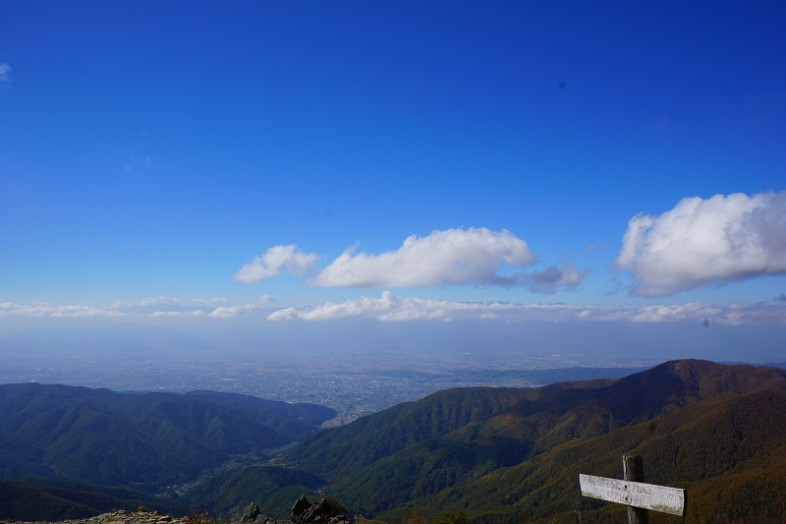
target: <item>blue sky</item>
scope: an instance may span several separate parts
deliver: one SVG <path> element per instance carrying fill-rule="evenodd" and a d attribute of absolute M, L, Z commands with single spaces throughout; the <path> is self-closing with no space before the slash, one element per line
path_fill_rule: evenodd
<path fill-rule="evenodd" d="M 786 5 L 779 3 L 484 2 L 7 2 L 0 10 L 0 317 L 82 317 L 164 322 L 187 316 L 209 323 L 243 317 L 246 322 L 302 324 L 362 318 L 407 327 L 409 322 L 595 322 L 613 334 L 619 322 L 660 323 L 666 331 L 681 322 L 742 326 L 764 325 L 782 335 L 786 321 L 786 100 Z"/>

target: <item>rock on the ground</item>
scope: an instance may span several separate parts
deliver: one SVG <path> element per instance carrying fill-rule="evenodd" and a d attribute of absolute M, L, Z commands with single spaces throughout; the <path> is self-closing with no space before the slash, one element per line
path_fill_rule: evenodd
<path fill-rule="evenodd" d="M 293 506 L 290 521 L 293 524 L 335 524 L 349 521 L 343 512 L 343 508 L 339 508 L 336 504 L 324 498 L 312 504 L 308 500 L 305 496 L 301 496 Z"/>
<path fill-rule="evenodd" d="M 262 515 L 257 505 L 252 501 L 244 510 L 243 515 L 240 520 L 240 524 L 276 524 L 276 520 L 272 517 Z"/>

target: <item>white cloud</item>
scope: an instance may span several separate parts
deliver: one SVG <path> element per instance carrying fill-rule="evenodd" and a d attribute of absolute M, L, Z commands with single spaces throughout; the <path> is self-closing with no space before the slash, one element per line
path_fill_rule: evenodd
<path fill-rule="evenodd" d="M 208 316 L 215 318 L 231 318 L 241 313 L 260 310 L 264 304 L 274 300 L 268 295 L 262 295 L 256 303 L 228 304 L 229 300 L 223 297 L 182 299 L 163 296 L 131 301 L 116 300 L 107 306 L 94 306 L 74 304 L 68 305 L 56 305 L 39 302 L 24 304 L 17 304 L 9 302 L 0 303 L 0 316 L 12 316 L 70 318 L 122 317 L 141 318 L 145 317 L 160 318 L 199 317 Z"/>
<path fill-rule="evenodd" d="M 277 321 L 292 320 L 298 318 L 298 310 L 293 307 L 287 307 L 275 311 L 267 316 L 267 319 L 271 321 Z"/>
<path fill-rule="evenodd" d="M 107 317 L 119 316 L 119 313 L 110 309 L 101 308 L 85 305 L 54 305 L 46 303 L 35 302 L 30 304 L 16 304 L 8 302 L 0 303 L 0 316 L 48 317 L 55 318 L 84 318 Z"/>
<path fill-rule="evenodd" d="M 664 296 L 712 282 L 722 282 L 786 272 L 786 192 L 777 193 L 716 195 L 706 200 L 698 197 L 683 199 L 672 209 L 656 217 L 640 214 L 630 219 L 616 263 L 617 268 L 630 271 L 636 283 L 632 293 L 645 296 Z"/>
<path fill-rule="evenodd" d="M 0 82 L 4 82 L 6 83 L 10 82 L 10 78 L 11 68 L 8 63 L 0 63 Z"/>
<path fill-rule="evenodd" d="M 626 321 L 636 323 L 662 323 L 692 321 L 700 323 L 727 325 L 763 325 L 786 324 L 786 306 L 778 305 L 753 304 L 744 306 L 739 304 L 719 305 L 695 303 L 685 304 L 637 306 L 617 307 L 597 307 L 587 308 L 581 318 L 588 320 L 603 321 Z"/>
<path fill-rule="evenodd" d="M 212 312 L 208 313 L 211 318 L 233 318 L 239 315 L 239 314 L 251 312 L 259 310 L 263 301 L 258 302 L 260 303 L 250 303 L 216 307 Z"/>
<path fill-rule="evenodd" d="M 653 323 L 688 320 L 692 319 L 697 321 L 709 318 L 721 319 L 724 315 L 724 309 L 716 306 L 708 305 L 697 303 L 688 303 L 676 305 L 651 305 L 633 309 L 625 312 L 627 319 L 633 322 L 648 323 Z"/>
<path fill-rule="evenodd" d="M 224 297 L 214 297 L 212 298 L 193 298 L 188 301 L 190 304 L 197 305 L 223 304 L 228 302 L 228 299 Z"/>
<path fill-rule="evenodd" d="M 394 306 L 394 298 L 389 291 L 385 291 L 380 298 L 373 298 L 363 297 L 356 299 L 349 299 L 340 303 L 329 302 L 318 306 L 300 309 L 287 308 L 274 312 L 268 316 L 268 320 L 286 320 L 297 319 L 314 321 L 329 320 L 365 316 L 371 314 L 383 314 L 391 310 Z"/>
<path fill-rule="evenodd" d="M 466 311 L 480 309 L 497 309 L 505 306 L 485 305 L 478 303 L 442 301 L 429 299 L 396 297 L 389 291 L 384 291 L 379 298 L 363 297 L 356 299 L 351 299 L 338 303 L 329 302 L 321 305 L 298 309 L 290 307 L 275 311 L 266 317 L 271 321 L 288 320 L 324 321 L 348 318 L 371 317 L 381 321 L 398 321 L 428 319 L 437 319 L 446 320 L 451 318 L 450 314 L 459 311 Z"/>
<path fill-rule="evenodd" d="M 149 314 L 149 316 L 157 318 L 163 317 L 168 318 L 193 317 L 201 317 L 205 315 L 205 312 L 201 310 L 184 311 L 170 310 L 165 311 L 155 311 Z"/>
<path fill-rule="evenodd" d="M 287 307 L 275 311 L 266 316 L 269 321 L 331 321 L 350 318 L 368 318 L 386 322 L 396 322 L 418 320 L 433 320 L 450 321 L 455 319 L 511 322 L 552 322 L 573 321 L 651 323 L 688 322 L 702 323 L 707 320 L 714 324 L 729 325 L 752 324 L 786 324 L 786 304 L 770 305 L 757 304 L 746 306 L 734 304 L 726 306 L 696 303 L 669 305 L 623 306 L 608 306 L 556 304 L 519 304 L 503 302 L 462 302 L 415 298 L 396 297 L 389 291 L 385 291 L 379 298 L 365 297 L 301 308 Z"/>
<path fill-rule="evenodd" d="M 216 297 L 207 299 L 203 298 L 196 298 L 184 300 L 162 295 L 161 296 L 132 301 L 115 300 L 109 307 L 110 310 L 127 315 L 147 315 L 157 317 L 176 317 L 201 316 L 208 312 L 208 308 L 226 302 L 226 298 Z"/>
<path fill-rule="evenodd" d="M 506 230 L 494 232 L 484 228 L 437 230 L 425 237 L 409 236 L 399 249 L 377 255 L 358 253 L 349 248 L 308 283 L 314 286 L 331 287 L 389 287 L 432 286 L 471 283 L 512 285 L 517 279 L 498 273 L 501 266 L 521 266 L 533 263 L 533 257 L 526 243 Z"/>
<path fill-rule="evenodd" d="M 162 296 L 148 298 L 140 300 L 130 301 L 115 300 L 110 307 L 116 310 L 126 309 L 145 308 L 153 306 L 170 305 L 180 305 L 181 302 L 171 297 L 160 295 Z"/>
<path fill-rule="evenodd" d="M 281 274 L 285 269 L 296 275 L 301 275 L 314 269 L 314 265 L 319 256 L 314 253 L 307 253 L 297 250 L 296 245 L 280 245 L 269 248 L 263 255 L 255 257 L 253 261 L 241 267 L 234 276 L 235 281 L 252 283 Z"/>

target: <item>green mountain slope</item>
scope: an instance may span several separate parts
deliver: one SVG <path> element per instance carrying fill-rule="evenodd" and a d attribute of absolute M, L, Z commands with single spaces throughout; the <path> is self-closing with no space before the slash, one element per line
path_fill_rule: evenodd
<path fill-rule="evenodd" d="M 343 427 L 318 433 L 298 444 L 286 456 L 301 468 L 333 479 L 353 474 L 361 468 L 393 454 L 411 445 L 438 437 L 459 429 L 472 422 L 486 418 L 530 397 L 536 397 L 540 392 L 536 389 L 494 388 L 461 388 L 437 392 L 419 401 L 404 403 L 375 414 L 369 415 Z"/>
<path fill-rule="evenodd" d="M 123 394 L 107 390 L 34 384 L 0 385 L 0 441 L 3 445 L 0 455 L 0 474 L 4 478 L 18 478 L 24 476 L 45 476 L 83 479 L 101 485 L 127 485 L 150 491 L 189 480 L 199 473 L 228 461 L 232 455 L 249 454 L 263 457 L 268 450 L 288 444 L 314 431 L 320 423 L 333 417 L 335 412 L 325 407 L 266 401 L 252 397 L 201 392 L 183 395 L 161 393 L 139 394 Z"/>

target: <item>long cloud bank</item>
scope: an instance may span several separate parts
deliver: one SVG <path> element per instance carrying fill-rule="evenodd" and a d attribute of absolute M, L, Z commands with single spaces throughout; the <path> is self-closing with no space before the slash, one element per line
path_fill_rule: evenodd
<path fill-rule="evenodd" d="M 491 320 L 507 322 L 548 322 L 581 321 L 651 323 L 693 321 L 707 325 L 714 323 L 726 325 L 759 324 L 786 324 L 786 305 L 761 303 L 746 306 L 735 304 L 724 306 L 696 303 L 671 305 L 623 306 L 594 306 L 559 304 L 520 304 L 504 302 L 460 302 L 395 296 L 386 290 L 380 297 L 365 297 L 301 308 L 288 307 L 274 311 L 266 317 L 271 321 L 330 321 L 351 318 L 369 318 L 384 322 L 424 320 Z"/>
<path fill-rule="evenodd" d="M 709 283 L 720 283 L 765 275 L 786 273 L 786 192 L 774 193 L 762 193 L 750 196 L 744 194 L 716 195 L 708 199 L 696 198 L 684 198 L 672 209 L 658 216 L 639 214 L 631 219 L 623 238 L 622 247 L 615 262 L 617 268 L 630 271 L 635 283 L 632 294 L 652 297 L 667 296 Z"/>
<path fill-rule="evenodd" d="M 8 302 L 0 302 L 0 317 L 65 318 L 145 318 L 182 318 L 193 317 L 232 318 L 244 313 L 252 313 L 269 309 L 272 298 L 265 294 L 254 302 L 237 303 L 233 304 L 227 299 L 222 297 L 206 298 L 198 298 L 183 300 L 165 296 L 155 297 L 137 301 L 125 301 L 117 300 L 107 306 L 99 306 L 74 304 L 58 305 L 42 302 L 36 302 L 23 304 Z"/>
<path fill-rule="evenodd" d="M 243 317 L 255 321 L 286 322 L 339 321 L 343 319 L 369 319 L 385 322 L 430 321 L 493 321 L 509 323 L 522 322 L 553 322 L 576 321 L 654 323 L 692 321 L 705 324 L 742 325 L 786 325 L 786 302 L 776 298 L 766 303 L 719 305 L 698 303 L 619 306 L 573 305 L 558 303 L 464 302 L 396 296 L 389 290 L 376 297 L 362 297 L 304 307 L 274 307 L 275 301 L 267 295 L 254 302 L 233 303 L 223 298 L 179 300 L 168 297 L 161 297 L 135 302 L 117 301 L 105 307 L 82 305 L 56 305 L 45 303 L 18 304 L 9 302 L 0 303 L 0 318 L 30 317 L 39 318 L 124 318 L 133 319 L 156 318 L 198 318 L 219 321 Z"/>

